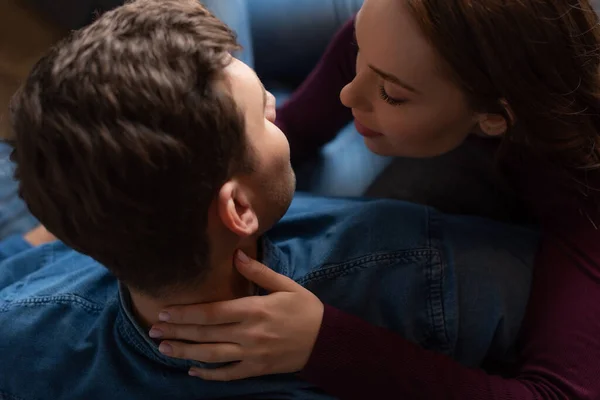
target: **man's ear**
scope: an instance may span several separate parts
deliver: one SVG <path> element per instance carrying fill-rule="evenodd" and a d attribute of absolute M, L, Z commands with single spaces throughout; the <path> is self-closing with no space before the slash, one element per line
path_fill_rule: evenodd
<path fill-rule="evenodd" d="M 259 225 L 258 218 L 249 198 L 247 189 L 242 185 L 235 181 L 229 181 L 222 186 L 219 192 L 217 200 L 218 214 L 223 224 L 232 232 L 241 237 L 246 237 L 254 235 L 258 231 Z"/>

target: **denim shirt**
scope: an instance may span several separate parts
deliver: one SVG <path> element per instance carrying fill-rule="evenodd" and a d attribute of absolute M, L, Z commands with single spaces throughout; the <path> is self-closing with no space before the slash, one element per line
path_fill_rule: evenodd
<path fill-rule="evenodd" d="M 425 207 L 392 201 L 369 201 L 313 198 L 298 196 L 287 214 L 263 239 L 263 261 L 277 272 L 289 276 L 315 293 L 325 302 L 354 314 L 374 324 L 386 327 L 425 347 L 451 356 L 466 365 L 477 366 L 486 358 L 504 359 L 508 357 L 522 318 L 529 291 L 532 261 L 538 238 L 534 231 L 471 218 L 445 216 Z M 109 272 L 95 261 L 57 242 L 31 249 L 18 237 L 0 243 L 0 339 L 0 399 L 20 400 L 171 399 L 329 399 L 320 390 L 290 374 L 269 376 L 232 382 L 209 382 L 187 376 L 190 365 L 212 368 L 217 366 L 165 357 L 133 318 L 128 293 Z"/>

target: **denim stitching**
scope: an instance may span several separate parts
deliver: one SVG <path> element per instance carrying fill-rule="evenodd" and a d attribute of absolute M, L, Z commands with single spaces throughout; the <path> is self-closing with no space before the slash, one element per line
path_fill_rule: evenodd
<path fill-rule="evenodd" d="M 128 301 L 124 299 L 125 294 L 120 290 L 119 297 L 119 311 L 116 322 L 118 331 L 121 333 L 122 337 L 142 355 L 158 362 L 165 364 L 170 367 L 177 368 L 182 370 L 187 369 L 192 366 L 203 367 L 206 363 L 194 362 L 186 360 L 175 359 L 164 355 L 158 351 L 158 349 L 147 340 L 143 332 L 138 331 L 138 327 L 131 319 L 132 317 L 128 315 L 127 305 Z"/>
<path fill-rule="evenodd" d="M 434 340 L 439 341 L 442 347 L 440 350 L 445 353 L 450 353 L 449 336 L 446 328 L 444 295 L 443 290 L 446 266 L 444 262 L 444 257 L 441 257 L 439 252 L 436 252 L 436 256 L 431 258 L 428 263 L 427 276 L 429 282 L 428 299 L 428 305 L 431 322 L 434 335 Z M 441 231 L 439 218 L 437 213 L 428 212 L 427 217 L 430 246 L 439 248 L 438 244 L 441 243 Z"/>
<path fill-rule="evenodd" d="M 165 364 L 171 367 L 183 369 L 182 365 L 178 364 L 178 362 L 162 355 L 161 353 L 156 354 L 153 352 L 148 350 L 140 341 L 138 336 L 138 332 L 128 325 L 129 321 L 125 321 L 125 316 L 120 312 L 116 323 L 118 330 L 125 340 L 131 345 L 143 356 Z"/>
<path fill-rule="evenodd" d="M 263 252 L 262 254 L 263 258 L 269 257 L 263 260 L 263 264 L 267 265 L 270 268 L 275 265 L 279 269 L 278 273 L 282 275 L 289 276 L 290 274 L 290 269 L 287 262 L 284 263 L 280 256 L 280 250 L 266 237 L 262 239 Z"/>
<path fill-rule="evenodd" d="M 396 262 L 400 261 L 403 263 L 415 262 L 424 257 L 430 257 L 432 252 L 437 252 L 433 249 L 420 249 L 416 250 L 409 250 L 376 254 L 365 256 L 342 263 L 334 264 L 324 264 L 319 270 L 311 272 L 297 282 L 304 285 L 318 279 L 343 276 L 351 272 L 357 268 L 364 268 L 366 264 L 373 262 L 380 262 L 385 261 Z"/>
<path fill-rule="evenodd" d="M 437 248 L 428 248 L 408 250 L 378 254 L 358 258 L 344 263 L 334 264 L 328 268 L 326 264 L 319 270 L 311 273 L 297 282 L 303 286 L 311 282 L 324 278 L 335 278 L 349 274 L 359 268 L 365 268 L 366 263 L 387 261 L 391 263 L 400 263 L 405 264 L 415 262 L 422 262 L 424 257 L 426 261 L 424 271 L 429 290 L 427 290 L 427 310 L 429 322 L 424 338 L 419 344 L 426 347 L 430 347 L 435 344 L 442 351 L 448 350 L 448 339 L 445 331 L 443 307 L 438 306 L 441 300 L 442 290 L 441 283 L 435 284 L 441 279 L 436 279 L 440 274 L 443 278 L 442 258 Z M 434 310 L 442 310 L 441 314 Z M 430 245 L 435 241 L 429 240 Z M 433 268 L 437 268 L 434 274 Z M 438 304 L 437 309 L 434 304 Z"/>
<path fill-rule="evenodd" d="M 80 306 L 86 311 L 94 313 L 100 312 L 104 307 L 93 303 L 88 300 L 73 294 L 64 294 L 66 295 L 52 296 L 48 296 L 38 297 L 14 301 L 8 303 L 0 308 L 0 312 L 6 312 L 13 308 L 20 306 L 31 307 L 53 304 L 72 305 L 74 304 Z"/>
<path fill-rule="evenodd" d="M 142 355 L 146 356 L 150 355 L 145 350 L 135 338 L 135 333 L 131 332 L 130 328 L 125 326 L 128 323 L 124 319 L 123 315 L 120 312 L 117 318 L 118 318 L 116 322 L 118 330 L 123 337 L 129 344 L 133 345 L 138 352 Z"/>

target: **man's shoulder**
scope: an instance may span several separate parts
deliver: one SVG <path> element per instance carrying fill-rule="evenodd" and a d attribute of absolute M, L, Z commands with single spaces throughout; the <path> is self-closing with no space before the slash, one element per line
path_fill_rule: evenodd
<path fill-rule="evenodd" d="M 65 372 L 64 366 L 85 365 L 84 359 L 93 356 L 95 337 L 103 337 L 102 333 L 113 326 L 118 308 L 117 296 L 118 288 L 116 280 L 100 265 L 93 260 L 68 248 L 60 241 L 28 250 L 0 263 L 0 338 L 0 352 L 5 360 L 12 360 L 18 364 L 0 363 L 0 392 L 7 391 L 13 395 L 27 393 L 41 393 L 42 386 L 48 384 L 41 375 L 51 378 Z M 30 365 L 40 376 L 40 384 L 26 384 L 24 365 Z"/>
<path fill-rule="evenodd" d="M 431 243 L 430 221 L 437 212 L 425 206 L 387 200 L 372 200 L 325 198 L 297 196 L 288 213 L 266 236 L 274 246 L 267 255 L 266 262 L 273 269 L 303 284 L 313 279 L 331 281 L 343 276 L 366 274 L 372 277 L 378 275 L 383 268 L 388 269 L 389 265 L 403 266 L 410 265 L 417 266 L 429 263 L 431 259 L 439 255 L 438 247 Z"/>
<path fill-rule="evenodd" d="M 268 232 L 267 236 L 277 247 L 290 246 L 297 250 L 304 248 L 306 253 L 312 252 L 318 256 L 312 261 L 327 260 L 334 263 L 336 259 L 347 260 L 353 258 L 376 254 L 430 248 L 429 232 L 432 215 L 438 215 L 437 211 L 425 206 L 392 200 L 326 198 L 298 195 L 294 200 L 288 212 L 276 226 Z"/>
<path fill-rule="evenodd" d="M 68 302 L 71 298 L 75 303 L 95 305 L 101 308 L 108 298 L 115 295 L 117 288 L 117 281 L 105 268 L 94 260 L 71 249 L 59 241 L 27 250 L 0 263 L 0 310 L 31 303 L 44 304 L 54 301 Z M 87 299 L 85 301 L 74 300 L 77 298 Z"/>
<path fill-rule="evenodd" d="M 0 321 L 3 337 L 28 337 L 44 330 L 47 336 L 58 327 L 63 334 L 80 324 L 75 322 L 91 321 L 105 308 L 107 304 L 115 299 L 118 288 L 116 279 L 103 267 L 93 260 L 71 249 L 59 241 L 25 251 L 0 263 Z"/>

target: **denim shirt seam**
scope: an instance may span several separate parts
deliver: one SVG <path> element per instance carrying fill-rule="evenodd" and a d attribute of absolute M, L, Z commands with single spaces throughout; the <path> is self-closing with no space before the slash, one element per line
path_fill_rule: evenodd
<path fill-rule="evenodd" d="M 126 326 L 127 323 L 126 318 L 121 312 L 119 312 L 116 323 L 117 329 L 126 341 L 135 348 L 138 352 L 144 356 L 160 362 L 166 364 L 171 367 L 182 367 L 174 362 L 171 362 L 167 357 L 163 358 L 156 354 L 149 354 L 146 348 L 140 344 L 136 335 L 139 333 L 136 331 L 132 331 L 131 328 Z"/>
<path fill-rule="evenodd" d="M 317 279 L 336 277 L 342 276 L 344 274 L 348 273 L 357 268 L 361 268 L 366 264 L 373 262 L 392 261 L 396 262 L 401 261 L 407 263 L 417 258 L 429 257 L 437 250 L 428 248 L 420 248 L 422 249 L 401 250 L 389 252 L 374 253 L 367 256 L 358 257 L 344 262 L 325 264 L 321 265 L 318 270 L 312 272 L 297 281 L 300 285 L 305 285 Z"/>
<path fill-rule="evenodd" d="M 445 262 L 445 257 L 441 256 L 443 252 L 441 244 L 442 236 L 441 222 L 440 214 L 427 208 L 428 239 L 428 243 L 431 248 L 436 249 L 434 255 L 427 264 L 427 277 L 429 286 L 428 295 L 428 310 L 435 337 L 440 343 L 440 350 L 446 354 L 451 356 L 450 340 L 446 326 L 444 293 L 445 273 L 447 266 Z"/>
<path fill-rule="evenodd" d="M 262 258 L 261 262 L 278 273 L 282 275 L 289 276 L 291 272 L 287 264 L 282 259 L 280 255 L 280 251 L 266 236 L 261 238 L 262 252 Z"/>
<path fill-rule="evenodd" d="M 61 294 L 63 295 L 45 296 L 41 296 L 31 297 L 26 299 L 9 301 L 0 307 L 0 312 L 6 312 L 16 307 L 22 306 L 26 307 L 37 306 L 42 306 L 52 304 L 74 305 L 81 306 L 86 311 L 93 313 L 100 312 L 104 307 L 80 296 L 75 294 Z"/>
<path fill-rule="evenodd" d="M 141 354 L 151 360 L 176 369 L 185 370 L 193 366 L 201 368 L 213 368 L 221 365 L 188 360 L 178 359 L 167 356 L 163 354 L 158 350 L 158 346 L 148 337 L 146 332 L 136 323 L 134 317 L 131 313 L 129 295 L 125 286 L 120 282 L 118 300 L 120 308 L 116 323 L 118 331 L 122 334 L 123 338 Z"/>

